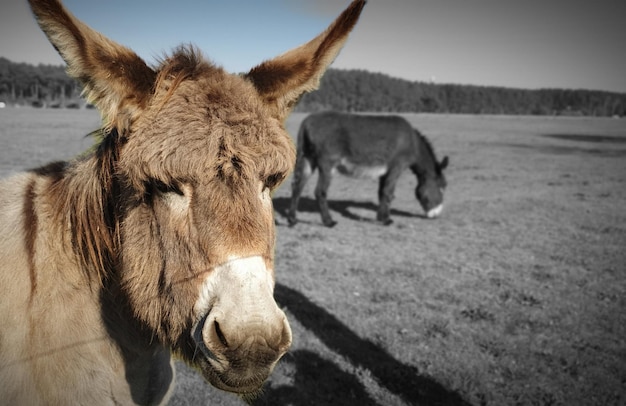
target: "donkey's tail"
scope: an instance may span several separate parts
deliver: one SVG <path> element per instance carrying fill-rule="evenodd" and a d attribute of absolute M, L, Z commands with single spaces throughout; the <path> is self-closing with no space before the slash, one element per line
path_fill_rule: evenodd
<path fill-rule="evenodd" d="M 304 176 L 308 177 L 313 170 L 315 170 L 314 157 L 315 153 L 313 144 L 311 140 L 309 121 L 306 117 L 301 124 L 297 135 L 296 158 L 296 165 L 295 172 L 300 174 L 305 173 Z"/>
<path fill-rule="evenodd" d="M 305 118 L 300 125 L 299 130 L 297 136 L 297 159 L 298 161 L 304 158 L 310 150 L 311 145 L 310 144 L 310 140 L 308 135 L 307 124 L 307 119 Z"/>

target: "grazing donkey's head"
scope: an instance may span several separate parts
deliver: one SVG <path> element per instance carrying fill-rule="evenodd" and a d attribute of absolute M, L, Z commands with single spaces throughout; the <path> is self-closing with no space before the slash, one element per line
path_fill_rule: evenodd
<path fill-rule="evenodd" d="M 443 201 L 444 193 L 447 183 L 444 172 L 450 162 L 446 155 L 441 161 L 437 160 L 433 147 L 427 138 L 418 131 L 414 130 L 418 145 L 417 152 L 419 157 L 417 163 L 411 166 L 411 170 L 415 173 L 418 179 L 418 185 L 415 190 L 415 195 L 426 214 L 426 218 L 435 218 L 439 216 L 443 209 Z"/>
<path fill-rule="evenodd" d="M 231 75 L 202 58 L 197 50 L 181 47 L 154 68 L 147 66 L 134 52 L 102 36 L 71 15 L 57 0 L 29 0 L 39 24 L 68 65 L 68 73 L 82 83 L 87 99 L 99 109 L 103 117 L 103 140 L 93 155 L 81 162 L 81 171 L 64 190 L 66 217 L 72 229 L 72 240 L 78 259 L 92 281 L 97 280 L 111 290 L 118 290 L 133 316 L 149 337 L 155 337 L 200 369 L 206 379 L 219 388 L 241 394 L 256 391 L 291 344 L 291 332 L 287 320 L 273 299 L 274 277 L 274 226 L 271 193 L 293 168 L 295 159 L 294 146 L 282 123 L 300 96 L 316 88 L 322 75 L 344 44 L 366 1 L 355 0 L 327 30 L 309 42 L 259 66 L 244 75 Z"/>

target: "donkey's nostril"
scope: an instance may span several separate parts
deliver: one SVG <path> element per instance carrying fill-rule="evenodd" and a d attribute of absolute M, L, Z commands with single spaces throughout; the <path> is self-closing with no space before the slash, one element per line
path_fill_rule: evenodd
<path fill-rule="evenodd" d="M 219 340 L 224 347 L 228 347 L 228 343 L 221 329 L 220 328 L 219 324 L 216 319 L 216 321 L 214 321 L 214 324 L 215 332 Z"/>

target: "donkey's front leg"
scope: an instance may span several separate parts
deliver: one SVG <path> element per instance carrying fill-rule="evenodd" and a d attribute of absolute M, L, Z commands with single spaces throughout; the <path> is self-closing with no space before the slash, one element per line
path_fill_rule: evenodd
<path fill-rule="evenodd" d="M 377 221 L 381 222 L 384 225 L 389 225 L 393 223 L 393 221 L 390 217 L 390 205 L 395 196 L 394 195 L 395 187 L 402 170 L 402 169 L 396 166 L 389 169 L 387 173 L 383 175 L 379 178 L 379 191 L 378 189 L 379 206 L 377 214 Z"/>

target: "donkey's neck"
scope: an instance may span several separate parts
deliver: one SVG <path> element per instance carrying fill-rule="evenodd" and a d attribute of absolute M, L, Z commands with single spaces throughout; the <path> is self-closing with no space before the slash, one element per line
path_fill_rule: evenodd
<path fill-rule="evenodd" d="M 69 245 L 65 251 L 81 264 L 82 273 L 75 276 L 87 279 L 90 293 L 84 293 L 93 296 L 101 319 L 105 341 L 115 348 L 111 353 L 123 367 L 123 379 L 118 382 L 115 391 L 120 393 L 121 398 L 128 396 L 136 404 L 161 404 L 167 401 L 173 387 L 174 371 L 169 350 L 156 340 L 149 329 L 136 318 L 122 289 L 117 271 L 116 254 L 119 250 L 117 233 L 118 209 L 118 196 L 112 173 L 107 171 L 107 164 L 102 162 L 103 157 L 97 152 L 69 164 L 56 164 L 55 170 L 48 175 L 52 177 L 51 188 L 60 199 L 55 207 L 56 213 L 63 221 L 59 224 L 65 225 L 61 232 L 70 233 L 63 236 L 64 244 Z"/>
<path fill-rule="evenodd" d="M 414 132 L 414 141 L 415 161 L 410 168 L 416 175 L 420 181 L 425 177 L 429 175 L 435 176 L 436 172 L 436 161 L 430 145 L 426 139 L 417 131 Z"/>

